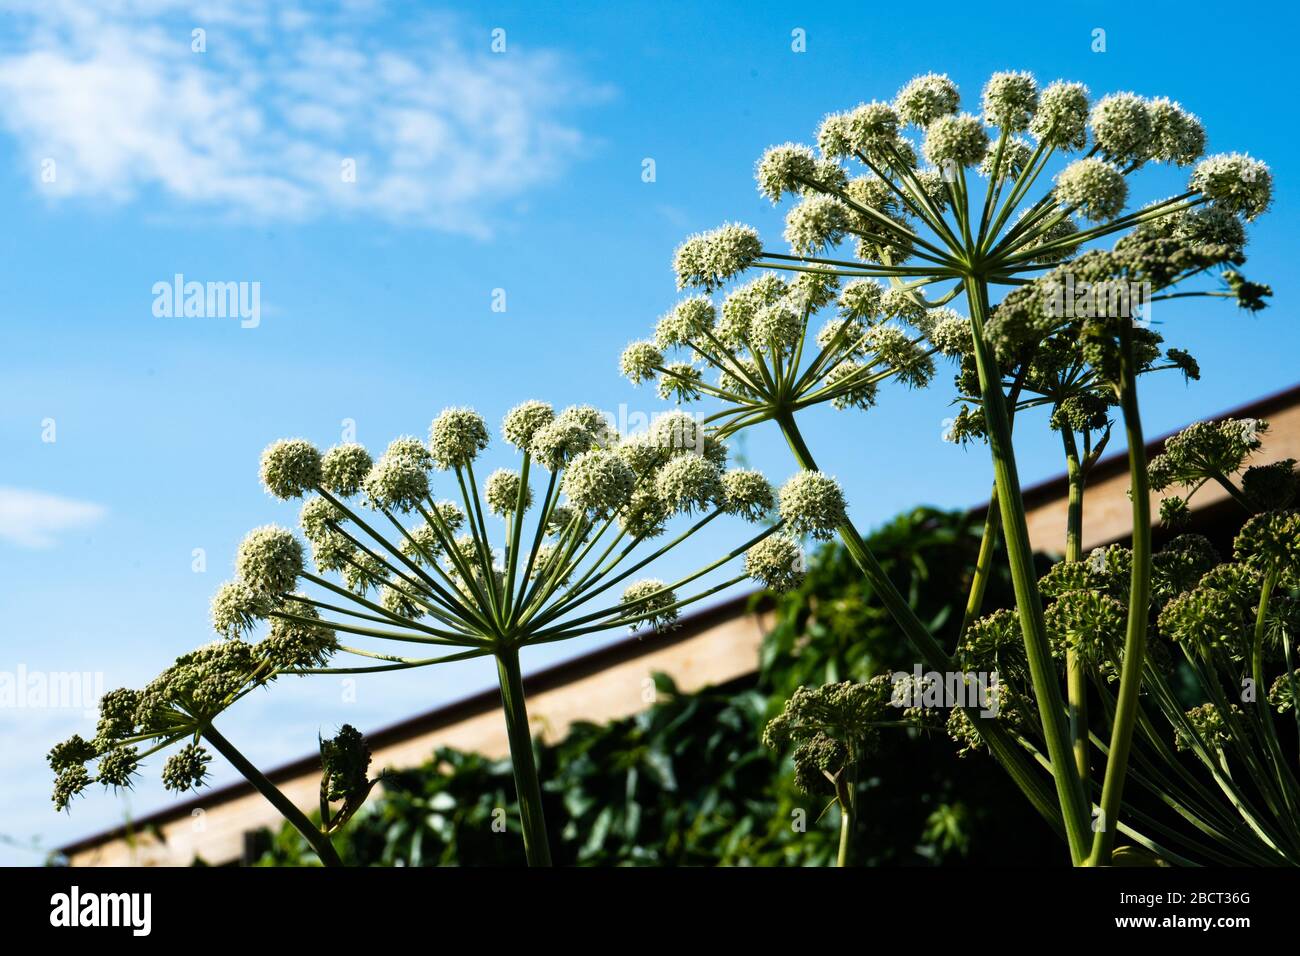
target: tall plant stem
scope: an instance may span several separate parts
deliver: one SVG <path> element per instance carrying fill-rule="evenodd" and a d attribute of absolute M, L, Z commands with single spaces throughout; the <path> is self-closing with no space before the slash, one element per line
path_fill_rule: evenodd
<path fill-rule="evenodd" d="M 344 866 L 329 837 L 325 834 L 236 748 L 210 724 L 200 734 L 254 787 L 258 790 L 309 843 L 325 867 L 339 867 Z"/>
<path fill-rule="evenodd" d="M 1000 525 L 1000 514 L 997 501 L 997 489 L 994 485 L 991 494 L 982 533 L 980 546 L 964 613 L 962 625 L 958 637 L 959 643 L 971 625 L 981 614 L 996 550 Z"/>
<path fill-rule="evenodd" d="M 1086 668 L 1074 648 L 1069 647 L 1066 654 L 1067 696 L 1071 733 L 1077 772 L 1082 780 L 1087 781 L 1090 775 L 1088 707 L 1087 700 L 1089 681 Z M 1082 560 L 1082 529 L 1084 488 L 1086 477 L 1080 458 L 1076 441 L 1068 423 L 1062 422 L 1062 436 L 1066 454 L 1068 491 L 1065 562 L 1077 562 Z"/>
<path fill-rule="evenodd" d="M 1073 862 L 1080 865 L 1087 856 L 1090 806 L 1070 748 L 1066 712 L 1048 642 L 1011 437 L 1010 419 L 995 358 L 984 336 L 984 323 L 988 313 L 987 289 L 981 280 L 969 276 L 965 282 L 972 323 L 976 361 L 1002 519 L 1004 538 L 1035 696 Z"/>
<path fill-rule="evenodd" d="M 1136 392 L 1136 374 L 1131 325 L 1123 321 L 1120 330 L 1120 378 L 1118 392 L 1128 443 L 1133 525 L 1132 564 L 1127 628 L 1119 691 L 1102 789 L 1100 825 L 1095 832 L 1089 864 L 1095 866 L 1110 865 L 1132 738 L 1140 706 L 1139 693 L 1143 676 L 1150 598 L 1152 554 L 1150 496 L 1145 445 Z"/>
<path fill-rule="evenodd" d="M 499 681 L 520 811 L 526 858 L 529 866 L 552 866 L 544 818 L 542 800 L 523 690 L 518 650 L 512 647 L 497 652 Z"/>
<path fill-rule="evenodd" d="M 888 577 L 851 522 L 846 520 L 837 529 L 841 542 L 902 631 L 910 646 L 931 669 L 945 673 L 952 666 L 949 656 L 936 641 Z M 978 708 L 966 708 L 966 712 L 993 754 L 1034 807 L 1055 830 L 1062 831 L 1061 816 L 1040 776 L 1016 740 L 995 719 L 982 719 Z M 792 415 L 787 412 L 774 415 L 800 467 L 807 470 L 818 471 L 817 464 L 801 435 Z"/>
<path fill-rule="evenodd" d="M 836 779 L 837 800 L 840 816 L 840 832 L 837 856 L 837 867 L 843 868 L 849 866 L 852 833 L 854 825 L 856 792 L 856 772 L 849 781 Z"/>

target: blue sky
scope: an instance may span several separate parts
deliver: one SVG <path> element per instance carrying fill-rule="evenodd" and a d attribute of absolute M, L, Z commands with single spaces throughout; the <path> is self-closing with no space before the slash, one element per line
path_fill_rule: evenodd
<path fill-rule="evenodd" d="M 913 6 L 884 18 L 857 4 L 475 4 L 472 13 L 414 3 L 262 4 L 127 1 L 98 4 L 0 2 L 0 197 L 6 282 L 0 342 L 0 672 L 103 671 L 106 688 L 145 681 L 180 652 L 209 639 L 207 603 L 247 528 L 296 515 L 265 496 L 255 479 L 259 450 L 273 438 L 299 434 L 329 446 L 349 419 L 372 449 L 399 434 L 421 434 L 444 405 L 473 404 L 491 421 L 525 397 L 651 412 L 659 404 L 617 377 L 617 353 L 676 300 L 669 257 L 683 235 L 734 218 L 754 224 L 778 247 L 782 216 L 754 191 L 752 163 L 769 143 L 810 140 L 823 114 L 893 94 L 913 74 L 939 69 L 958 80 L 969 108 L 990 71 L 1015 68 L 1087 82 L 1095 95 L 1124 89 L 1176 98 L 1206 121 L 1212 151 L 1246 150 L 1274 167 L 1276 208 L 1253 227 L 1249 276 L 1275 285 L 1274 307 L 1255 318 L 1200 300 L 1156 314 L 1168 339 L 1200 357 L 1205 381 L 1187 386 L 1174 376 L 1144 383 L 1143 402 L 1152 436 L 1294 383 L 1300 334 L 1291 315 L 1296 171 L 1288 64 L 1295 15 L 1276 6 L 1246 45 L 1218 31 L 1222 7 L 1180 3 L 1176 17 L 1135 4 L 1054 4 L 1019 25 L 966 4 Z M 991 477 L 982 451 L 943 444 L 948 370 L 927 393 L 889 389 L 871 414 L 812 413 L 806 432 L 825 469 L 844 479 L 854 517 L 866 527 L 918 502 L 965 508 L 983 499 Z M 225 734 L 266 765 L 299 755 L 341 720 L 372 728 L 491 684 L 490 668 L 473 664 L 363 680 L 347 704 L 335 678 L 289 682 L 245 701 L 223 720 Z M 95 792 L 61 817 L 49 808 L 47 746 L 91 723 L 77 708 L 0 708 L 0 834 L 52 846 L 166 802 L 152 775 L 126 800 Z M 260 282 L 261 322 L 154 316 L 152 287 L 178 273 L 195 280 Z M 1032 482 L 1061 470 L 1052 440 L 1025 435 L 1021 477 Z M 778 441 L 762 430 L 747 436 L 747 457 L 779 479 L 792 469 Z M 1178 191 L 1183 173 L 1153 171 L 1142 186 L 1156 198 Z M 595 645 L 555 646 L 524 661 L 533 667 Z M 35 861 L 36 855 L 0 844 L 0 862 Z M 793 29 L 806 31 L 806 52 L 791 51 Z M 1106 30 L 1106 52 L 1092 52 L 1094 29 Z M 192 570 L 194 548 L 206 550 L 207 571 Z M 505 52 L 492 52 L 493 29 L 504 29 Z M 655 160 L 655 182 L 642 181 L 644 159 Z M 491 310 L 496 289 L 505 290 L 506 312 Z M 194 28 L 204 29 L 205 52 L 193 52 Z M 339 172 L 354 159 L 355 183 Z"/>

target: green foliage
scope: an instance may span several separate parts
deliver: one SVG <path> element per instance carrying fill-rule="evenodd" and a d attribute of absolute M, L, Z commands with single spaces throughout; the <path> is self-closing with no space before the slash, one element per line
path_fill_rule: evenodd
<path fill-rule="evenodd" d="M 778 624 L 764 642 L 758 685 L 724 687 L 683 695 L 663 674 L 658 677 L 660 700 L 641 714 L 606 724 L 576 723 L 561 742 L 537 750 L 553 859 L 562 865 L 829 865 L 835 862 L 838 836 L 834 812 L 822 817 L 829 797 L 809 797 L 796 788 L 791 762 L 762 746 L 762 730 L 796 686 L 867 677 L 912 665 L 897 630 L 841 547 L 831 545 L 813 557 L 803 586 L 778 598 Z M 943 732 L 882 731 L 880 746 L 862 766 L 853 859 L 865 865 L 1059 863 L 1059 844 L 993 762 L 983 755 L 958 758 Z M 442 748 L 425 767 L 385 773 L 382 796 L 372 799 L 335 840 L 344 862 L 356 865 L 522 865 L 523 857 L 510 763 Z M 872 536 L 872 546 L 902 592 L 952 645 L 979 540 L 979 524 L 967 517 L 920 508 L 895 520 Z M 311 865 L 315 860 L 299 835 L 286 826 L 261 862 L 266 865 Z M 1004 575 L 991 581 L 989 603 L 1005 601 L 1011 591 Z"/>

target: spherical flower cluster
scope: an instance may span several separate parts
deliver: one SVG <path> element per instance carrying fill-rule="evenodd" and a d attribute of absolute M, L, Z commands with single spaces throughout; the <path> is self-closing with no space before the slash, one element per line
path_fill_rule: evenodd
<path fill-rule="evenodd" d="M 1206 654 L 1222 648 L 1235 649 L 1246 619 L 1241 606 L 1230 593 L 1203 584 L 1169 601 L 1159 615 L 1158 624 L 1160 631 L 1172 640 L 1185 643 L 1199 653 Z"/>
<path fill-rule="evenodd" d="M 661 581 L 656 579 L 646 579 L 634 583 L 625 589 L 621 600 L 627 616 L 641 619 L 630 622 L 629 626 L 634 631 L 644 627 L 655 630 L 662 630 L 674 624 L 678 618 L 677 595 Z"/>
<path fill-rule="evenodd" d="M 385 584 L 380 588 L 379 601 L 385 610 L 401 618 L 412 620 L 417 620 L 425 615 L 426 609 L 406 589 L 390 584 Z"/>
<path fill-rule="evenodd" d="M 696 296 L 680 302 L 657 323 L 655 334 L 656 344 L 663 349 L 685 346 L 698 341 L 713 328 L 716 318 L 716 312 L 712 302 L 707 296 Z"/>
<path fill-rule="evenodd" d="M 488 446 L 489 438 L 485 422 L 479 414 L 470 408 L 450 408 L 444 410 L 432 423 L 430 429 L 429 447 L 435 464 L 439 469 L 448 470 L 466 467 Z"/>
<path fill-rule="evenodd" d="M 731 514 L 737 515 L 750 522 L 759 522 L 775 507 L 775 498 L 770 483 L 760 471 L 737 468 L 726 471 L 722 476 L 722 497 L 725 510 Z"/>
<path fill-rule="evenodd" d="M 1031 251 L 1067 239 L 1079 231 L 1078 227 L 1071 218 L 1066 217 L 1058 220 L 1044 228 L 1034 241 L 1024 246 L 1025 251 Z M 1053 248 L 1047 248 L 1033 256 L 1033 263 L 1052 264 L 1063 262 L 1074 256 L 1078 250 L 1078 244 L 1057 245 Z"/>
<path fill-rule="evenodd" d="M 716 331 L 717 336 L 723 344 L 733 348 L 743 348 L 748 335 L 753 317 L 759 309 L 779 301 L 789 293 L 789 286 L 775 273 L 767 272 L 733 289 L 725 298 L 722 307 L 722 316 Z"/>
<path fill-rule="evenodd" d="M 431 564 L 443 549 L 442 539 L 437 530 L 425 520 L 413 528 L 408 529 L 400 546 L 401 553 L 418 564 Z M 460 525 L 452 526 L 453 533 Z"/>
<path fill-rule="evenodd" d="M 501 424 L 501 435 L 508 444 L 520 451 L 525 451 L 529 448 L 533 438 L 540 429 L 550 424 L 555 418 L 554 408 L 548 403 L 531 399 L 516 406 L 506 413 Z"/>
<path fill-rule="evenodd" d="M 319 451 L 310 443 L 301 439 L 281 439 L 268 446 L 262 454 L 260 469 L 260 479 L 267 492 L 278 498 L 285 499 L 298 497 L 320 484 L 322 473 L 322 463 Z"/>
<path fill-rule="evenodd" d="M 720 467 L 725 464 L 726 447 L 707 434 L 701 421 L 694 415 L 683 411 L 663 413 L 654 419 L 648 432 L 648 439 L 653 446 L 670 455 L 694 454 L 709 459 Z"/>
<path fill-rule="evenodd" d="M 784 237 L 794 251 L 803 254 L 814 254 L 829 246 L 837 244 L 843 237 L 851 222 L 851 210 L 836 197 L 823 194 L 814 194 L 805 197 L 787 213 Z"/>
<path fill-rule="evenodd" d="M 872 279 L 855 279 L 845 285 L 837 297 L 840 316 L 868 321 L 881 315 L 881 306 L 884 289 L 879 282 Z"/>
<path fill-rule="evenodd" d="M 908 387 L 923 388 L 930 382 L 935 372 L 934 363 L 925 349 L 919 344 L 913 341 L 904 330 L 894 324 L 873 326 L 868 333 L 868 342 L 873 352 L 893 370 L 897 380 Z"/>
<path fill-rule="evenodd" d="M 794 350 L 802 338 L 804 329 L 801 315 L 789 301 L 782 301 L 759 310 L 751 323 L 750 335 L 752 343 L 757 347 L 769 350 L 776 354 L 784 354 Z"/>
<path fill-rule="evenodd" d="M 327 499 L 320 496 L 311 496 L 305 500 L 300 511 L 299 524 L 308 540 L 315 542 L 324 539 L 335 529 L 331 526 L 339 526 L 345 524 L 347 520 L 346 514 Z"/>
<path fill-rule="evenodd" d="M 880 305 L 880 311 L 886 318 L 898 319 L 913 325 L 918 325 L 925 321 L 926 309 L 910 291 L 899 288 L 891 287 L 882 294 Z"/>
<path fill-rule="evenodd" d="M 1087 87 L 1081 83 L 1056 81 L 1044 89 L 1039 99 L 1037 110 L 1029 129 L 1042 143 L 1064 151 L 1080 150 L 1087 143 L 1087 122 L 1089 114 L 1089 96 Z"/>
<path fill-rule="evenodd" d="M 750 227 L 736 223 L 729 223 L 712 231 L 691 236 L 675 251 L 674 268 L 679 289 L 695 285 L 711 291 L 750 266 L 761 255 L 762 247 L 757 231 Z"/>
<path fill-rule="evenodd" d="M 967 670 L 1004 670 L 1012 658 L 1017 661 L 1023 654 L 1023 639 L 1019 617 L 1015 612 L 1007 609 L 999 609 L 973 621 L 962 636 L 962 640 L 957 649 L 957 659 Z"/>
<path fill-rule="evenodd" d="M 1269 464 L 1250 467 L 1241 475 L 1241 489 L 1245 497 L 1257 511 L 1270 511 L 1290 508 L 1300 497 L 1300 475 L 1295 471 L 1296 459 L 1283 459 Z"/>
<path fill-rule="evenodd" d="M 1243 215 L 1248 221 L 1253 220 L 1266 211 L 1271 203 L 1272 177 L 1267 165 L 1244 154 L 1234 153 L 1215 155 L 1202 160 L 1196 167 L 1190 179 L 1189 189 L 1199 192 L 1217 205 L 1231 212 Z"/>
<path fill-rule="evenodd" d="M 161 776 L 164 787 L 168 790 L 179 793 L 196 788 L 202 784 L 207 774 L 207 766 L 211 760 L 210 754 L 200 745 L 190 742 L 166 761 Z"/>
<path fill-rule="evenodd" d="M 522 483 L 522 476 L 517 472 L 509 469 L 501 468 L 490 474 L 485 483 L 485 499 L 492 513 L 503 516 L 514 514 L 518 509 L 520 493 L 523 493 L 522 510 L 526 511 L 532 504 L 532 490 Z"/>
<path fill-rule="evenodd" d="M 536 431 L 529 447 L 532 457 L 552 471 L 558 470 L 574 457 L 602 444 L 608 430 L 606 423 L 597 410 L 572 405 L 559 414 L 554 421 Z"/>
<path fill-rule="evenodd" d="M 1295 707 L 1297 698 L 1296 691 L 1300 686 L 1300 668 L 1292 672 L 1281 674 L 1274 682 L 1270 688 L 1267 697 L 1268 702 L 1279 714 L 1283 714 Z"/>
<path fill-rule="evenodd" d="M 990 149 L 981 163 L 979 171 L 985 177 L 993 177 L 995 161 L 997 165 L 997 178 L 999 182 L 1010 182 L 1015 180 L 1028 165 L 1034 150 L 1029 143 L 1019 138 L 1010 138 L 1003 145 L 1001 158 L 999 163 L 995 147 Z"/>
<path fill-rule="evenodd" d="M 634 433 L 618 444 L 617 451 L 638 479 L 649 474 L 669 459 L 671 453 L 657 444 L 649 431 Z"/>
<path fill-rule="evenodd" d="M 1125 164 L 1144 161 L 1151 155 L 1154 132 L 1150 109 L 1143 98 L 1132 93 L 1115 93 L 1103 97 L 1094 107 L 1089 118 L 1094 141 L 1104 154 L 1116 163 Z"/>
<path fill-rule="evenodd" d="M 98 752 L 96 747 L 83 739 L 80 735 L 75 734 L 70 738 L 54 745 L 47 755 L 47 760 L 53 772 L 60 773 L 72 767 L 86 762 L 94 758 Z"/>
<path fill-rule="evenodd" d="M 321 666 L 337 648 L 334 630 L 323 623 L 316 608 L 297 597 L 292 597 L 273 613 L 269 634 L 255 646 L 259 654 L 272 664 L 277 671 Z"/>
<path fill-rule="evenodd" d="M 1259 570 L 1278 569 L 1293 575 L 1300 566 L 1300 511 L 1274 511 L 1252 516 L 1243 526 L 1234 541 L 1234 557 L 1248 566 Z"/>
<path fill-rule="evenodd" d="M 1162 162 L 1171 162 L 1181 166 L 1189 166 L 1203 154 L 1206 142 L 1206 134 L 1198 118 L 1182 109 L 1178 104 L 1164 97 L 1149 101 L 1148 110 L 1152 125 L 1152 136 L 1151 159 Z"/>
<path fill-rule="evenodd" d="M 1189 724 L 1202 743 L 1211 750 L 1221 750 L 1231 739 L 1231 730 L 1221 711 L 1213 703 L 1207 703 L 1186 711 L 1185 715 Z M 1175 725 L 1176 746 L 1178 750 L 1196 750 L 1196 741 L 1181 724 Z M 1235 705 L 1230 705 L 1234 717 L 1240 719 L 1241 709 Z"/>
<path fill-rule="evenodd" d="M 826 387 L 833 396 L 831 400 L 833 407 L 841 410 L 855 408 L 865 410 L 875 405 L 880 385 L 871 376 L 872 370 L 867 366 L 852 359 L 846 359 L 836 364 L 825 376 L 824 381 Z"/>
<path fill-rule="evenodd" d="M 412 436 L 400 436 L 391 441 L 384 452 L 384 457 L 392 459 L 406 459 L 426 471 L 433 466 L 433 455 L 421 440 Z"/>
<path fill-rule="evenodd" d="M 787 193 L 802 191 L 808 181 L 817 179 L 817 161 L 810 147 L 790 143 L 766 149 L 756 166 L 756 176 L 760 194 L 768 198 L 775 204 Z"/>
<path fill-rule="evenodd" d="M 628 504 L 618 515 L 619 525 L 628 535 L 637 540 L 657 537 L 663 533 L 665 524 L 671 516 L 669 508 L 653 487 L 638 487 L 633 493 Z"/>
<path fill-rule="evenodd" d="M 571 461 L 566 470 L 562 482 L 563 491 L 574 506 L 585 511 L 603 514 L 618 510 L 627 503 L 636 484 L 636 475 L 617 452 L 605 449 L 594 449 L 580 454 Z"/>
<path fill-rule="evenodd" d="M 259 594 L 268 595 L 282 594 L 292 590 L 303 570 L 303 546 L 289 530 L 273 525 L 266 525 L 250 531 L 238 547 L 235 564 L 239 580 Z"/>
<path fill-rule="evenodd" d="M 210 608 L 212 624 L 217 633 L 229 639 L 235 639 L 251 631 L 259 620 L 264 619 L 272 606 L 267 597 L 242 581 L 236 580 L 222 584 L 212 598 Z"/>
<path fill-rule="evenodd" d="M 394 509 L 404 512 L 410 511 L 429 494 L 429 474 L 425 467 L 411 456 L 386 453 L 373 465 L 363 482 L 363 489 L 370 507 L 378 509 Z"/>
<path fill-rule="evenodd" d="M 357 443 L 343 443 L 333 447 L 326 452 L 321 461 L 321 469 L 320 486 L 331 493 L 343 497 L 350 497 L 356 494 L 373 464 L 371 456 L 363 446 Z"/>
<path fill-rule="evenodd" d="M 620 356 L 620 372 L 635 385 L 652 380 L 656 377 L 658 368 L 664 365 L 664 354 L 654 342 L 644 340 L 630 343 Z"/>
<path fill-rule="evenodd" d="M 721 474 L 717 464 L 700 455 L 685 454 L 674 457 L 662 466 L 655 478 L 655 491 L 665 506 L 674 512 L 691 514 L 723 499 L 724 494 Z"/>
<path fill-rule="evenodd" d="M 56 811 L 62 811 L 68 808 L 72 798 L 83 792 L 92 781 L 89 773 L 84 765 L 75 765 L 58 773 L 53 790 L 52 798 Z"/>
<path fill-rule="evenodd" d="M 1037 84 L 1031 73 L 1008 71 L 993 74 L 984 88 L 982 100 L 985 122 L 1009 132 L 1018 132 L 1026 129 L 1037 108 L 1038 96 Z"/>
<path fill-rule="evenodd" d="M 828 540 L 833 537 L 838 526 L 847 521 L 845 498 L 837 480 L 816 471 L 806 470 L 795 475 L 782 486 L 779 493 L 779 513 L 786 525 L 797 534 L 806 534 L 817 540 Z"/>
<path fill-rule="evenodd" d="M 98 762 L 97 779 L 107 787 L 120 788 L 130 788 L 133 776 L 137 773 L 140 759 L 138 749 L 134 746 L 119 746 L 101 755 Z"/>
<path fill-rule="evenodd" d="M 1239 251 L 1246 243 L 1245 229 L 1238 216 L 1219 205 L 1210 205 L 1186 211 L 1172 218 L 1171 226 L 1174 238 L 1197 245 L 1221 245 Z"/>
<path fill-rule="evenodd" d="M 700 369 L 688 362 L 674 362 L 667 365 L 659 378 L 657 393 L 662 400 L 683 403 L 698 400 L 702 394 L 700 384 L 704 377 Z"/>
<path fill-rule="evenodd" d="M 805 577 L 805 565 L 803 553 L 796 541 L 788 535 L 777 533 L 767 537 L 748 548 L 745 557 L 745 571 L 749 576 L 775 592 L 782 593 L 797 587 Z"/>
<path fill-rule="evenodd" d="M 956 112 L 959 104 L 959 93 L 955 84 L 944 74 L 931 73 L 916 77 L 903 87 L 895 99 L 895 108 L 903 123 L 926 127 L 939 118 Z"/>
<path fill-rule="evenodd" d="M 932 344 L 943 354 L 950 356 L 972 355 L 974 347 L 972 326 L 969 318 L 953 313 L 940 318 L 932 325 L 928 336 Z"/>
<path fill-rule="evenodd" d="M 984 158 L 989 146 L 988 132 L 978 118 L 968 114 L 941 117 L 927 127 L 922 149 L 928 161 L 935 166 L 941 168 L 951 165 L 966 167 L 977 165 Z"/>
<path fill-rule="evenodd" d="M 823 123 L 822 131 L 825 135 L 819 138 L 819 145 L 823 145 L 823 153 L 832 156 L 845 156 L 856 152 L 872 159 L 880 157 L 898 140 L 899 115 L 890 104 L 874 101 L 862 104 L 850 111 L 839 116 L 839 121 L 827 129 L 827 124 Z"/>
<path fill-rule="evenodd" d="M 1233 474 L 1241 468 L 1246 458 L 1261 445 L 1261 437 L 1269 428 L 1267 421 L 1254 419 L 1225 419 L 1220 421 L 1194 423 L 1165 441 L 1164 451 L 1149 461 L 1148 476 L 1153 490 L 1160 491 L 1175 485 L 1188 485 Z"/>
<path fill-rule="evenodd" d="M 843 744 L 820 731 L 797 745 L 791 755 L 795 770 L 794 783 L 802 793 L 812 796 L 835 792 L 834 780 L 843 770 L 848 760 L 848 753 Z"/>
<path fill-rule="evenodd" d="M 1108 162 L 1095 157 L 1087 157 L 1076 161 L 1061 171 L 1056 178 L 1056 195 L 1061 204 L 1068 207 L 1077 207 L 1082 214 L 1089 219 L 1100 222 L 1114 218 L 1122 211 L 1127 197 L 1127 183 L 1121 172 Z"/>
<path fill-rule="evenodd" d="M 1068 651 L 1076 651 L 1081 659 L 1095 665 L 1103 663 L 1124 638 L 1127 616 L 1127 608 L 1116 599 L 1095 590 L 1074 590 L 1063 593 L 1045 612 L 1045 619 L 1054 655 L 1062 659 Z"/>

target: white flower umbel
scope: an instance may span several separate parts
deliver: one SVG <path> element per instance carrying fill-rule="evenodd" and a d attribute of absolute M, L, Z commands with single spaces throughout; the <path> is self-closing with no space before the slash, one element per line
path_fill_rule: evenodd
<path fill-rule="evenodd" d="M 505 415 L 500 436 L 519 453 L 519 468 L 497 468 L 480 485 L 474 466 L 491 439 L 482 417 L 469 408 L 447 409 L 432 422 L 428 443 L 399 437 L 373 464 L 360 446 L 339 446 L 323 458 L 303 440 L 273 443 L 263 456 L 262 479 L 280 497 L 305 496 L 299 523 L 312 546 L 313 570 L 305 566 L 302 543 L 284 527 L 268 526 L 252 531 L 238 550 L 236 580 L 222 587 L 211 604 L 214 627 L 237 641 L 267 621 L 269 647 L 290 673 L 334 674 L 406 670 L 482 656 L 497 658 L 530 861 L 548 860 L 519 667 L 520 649 L 615 629 L 658 629 L 672 626 L 682 609 L 752 577 L 741 559 L 782 527 L 779 516 L 761 530 L 745 530 L 736 548 L 672 582 L 632 579 L 719 517 L 762 523 L 774 510 L 772 490 L 759 472 L 725 469 L 726 449 L 695 417 L 684 413 L 661 416 L 647 433 L 622 440 L 593 406 L 573 406 L 558 413 L 542 402 L 525 402 Z M 677 344 L 707 334 L 715 322 L 712 302 L 699 296 L 669 313 L 660 337 Z M 804 504 L 796 518 L 810 532 L 825 515 Z M 355 667 L 326 661 L 322 649 L 365 659 Z M 377 642 L 425 648 L 425 655 L 409 656 L 374 646 Z M 442 483 L 458 501 L 435 501 L 435 485 Z M 672 526 L 680 518 L 686 526 L 670 537 Z"/>

